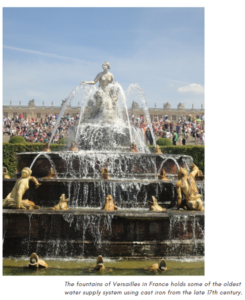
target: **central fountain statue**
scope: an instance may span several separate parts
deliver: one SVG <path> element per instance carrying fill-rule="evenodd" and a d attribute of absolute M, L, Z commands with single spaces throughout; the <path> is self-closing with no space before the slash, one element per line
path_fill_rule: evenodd
<path fill-rule="evenodd" d="M 114 75 L 109 72 L 110 66 L 110 62 L 104 62 L 102 66 L 103 68 L 103 72 L 98 73 L 94 81 L 82 81 L 81 85 L 87 84 L 94 85 L 99 81 L 99 90 L 94 94 L 95 104 L 93 100 L 89 100 L 88 106 L 90 107 L 90 111 L 89 118 L 94 119 L 99 119 L 105 123 L 113 123 L 117 122 L 122 123 L 116 111 L 116 103 L 118 99 L 119 88 L 114 82 Z"/>

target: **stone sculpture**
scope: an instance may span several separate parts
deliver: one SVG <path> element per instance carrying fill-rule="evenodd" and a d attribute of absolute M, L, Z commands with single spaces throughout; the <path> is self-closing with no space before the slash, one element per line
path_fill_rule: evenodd
<path fill-rule="evenodd" d="M 102 168 L 101 174 L 103 179 L 109 180 L 110 179 L 109 176 L 109 172 L 107 168 Z"/>
<path fill-rule="evenodd" d="M 54 168 L 50 168 L 49 172 L 47 176 L 42 178 L 43 179 L 53 179 L 57 177 L 53 169 Z"/>
<path fill-rule="evenodd" d="M 7 208 L 28 209 L 30 210 L 37 209 L 41 208 L 31 201 L 30 202 L 27 198 L 26 200 L 22 200 L 22 198 L 24 194 L 29 188 L 29 181 L 33 181 L 35 183 L 36 187 L 36 188 L 40 186 L 41 185 L 35 177 L 31 177 L 31 173 L 32 173 L 31 169 L 27 167 L 26 167 L 22 169 L 21 174 L 21 178 L 18 179 L 15 184 L 13 189 L 3 201 L 3 208 Z"/>
<path fill-rule="evenodd" d="M 201 195 L 198 192 L 197 186 L 196 184 L 195 177 L 200 169 L 195 165 L 193 163 L 191 166 L 193 171 L 188 174 L 188 171 L 184 168 L 180 168 L 178 174 L 178 178 L 181 180 L 176 184 L 177 196 L 177 209 L 182 208 L 186 210 L 191 210 L 204 211 L 203 203 L 201 199 Z M 182 202 L 182 194 L 186 195 L 185 196 L 183 203 Z"/>
<path fill-rule="evenodd" d="M 29 101 L 28 104 L 29 109 L 30 108 L 34 108 L 35 106 L 35 100 L 33 99 Z"/>
<path fill-rule="evenodd" d="M 40 260 L 37 254 L 36 253 L 32 253 L 30 257 L 30 261 L 28 265 L 25 267 L 34 268 L 48 268 L 48 265 L 44 260 Z"/>
<path fill-rule="evenodd" d="M 103 207 L 100 209 L 105 209 L 107 211 L 111 211 L 118 210 L 118 207 L 114 204 L 113 199 L 111 195 L 107 195 L 106 200 L 105 198 L 105 203 Z"/>
<path fill-rule="evenodd" d="M 98 80 L 99 82 L 99 86 L 105 93 L 106 89 L 106 88 L 109 84 L 114 82 L 114 80 L 113 73 L 112 75 L 109 71 L 110 67 L 110 63 L 108 62 L 104 62 L 102 66 L 103 70 L 103 72 L 98 73 L 94 81 L 84 81 L 80 84 L 89 84 L 94 85 Z"/>
<path fill-rule="evenodd" d="M 163 168 L 160 172 L 160 176 L 159 174 L 158 177 L 160 180 L 168 180 L 168 181 L 170 180 L 166 177 L 166 173 L 164 169 Z"/>
<path fill-rule="evenodd" d="M 45 144 L 45 146 L 42 152 L 51 152 L 50 146 L 49 145 L 47 141 Z"/>
<path fill-rule="evenodd" d="M 88 84 L 95 85 L 99 80 L 99 91 L 95 92 L 94 98 L 96 103 L 94 106 L 94 101 L 92 106 L 88 106 L 89 110 L 89 116 L 85 117 L 84 121 L 91 118 L 99 118 L 102 123 L 115 123 L 115 120 L 119 124 L 123 124 L 122 120 L 119 117 L 118 113 L 116 109 L 116 102 L 117 102 L 120 89 L 117 82 L 114 83 L 114 79 L 113 74 L 109 73 L 110 66 L 109 62 L 104 62 L 103 66 L 103 72 L 100 72 L 93 81 L 83 81 L 80 85 Z"/>
<path fill-rule="evenodd" d="M 161 259 L 159 263 L 153 264 L 148 268 L 145 269 L 148 270 L 156 272 L 164 272 L 168 270 L 166 261 L 163 259 Z"/>
<path fill-rule="evenodd" d="M 6 167 L 3 167 L 3 179 L 10 179 L 10 176 L 8 175 L 8 171 Z"/>
<path fill-rule="evenodd" d="M 180 102 L 177 107 L 178 110 L 185 110 L 185 104 Z"/>
<path fill-rule="evenodd" d="M 132 104 L 131 109 L 137 109 L 135 110 L 139 109 L 139 104 L 137 102 L 133 101 Z"/>
<path fill-rule="evenodd" d="M 62 194 L 60 198 L 60 200 L 58 204 L 53 207 L 52 206 L 52 210 L 68 210 L 69 208 L 68 209 L 68 204 L 69 198 L 66 199 L 65 194 Z"/>
<path fill-rule="evenodd" d="M 105 268 L 104 264 L 103 263 L 103 258 L 100 254 L 97 259 L 95 268 L 94 269 L 98 271 L 104 270 Z"/>
<path fill-rule="evenodd" d="M 136 147 L 136 144 L 133 142 L 130 146 L 130 152 L 132 152 L 137 153 L 138 151 Z"/>
<path fill-rule="evenodd" d="M 157 145 L 154 149 L 154 153 L 157 154 L 162 154 L 161 149 L 159 145 Z"/>
<path fill-rule="evenodd" d="M 171 109 L 171 105 L 168 101 L 167 103 L 164 103 L 164 110 L 170 110 Z"/>
<path fill-rule="evenodd" d="M 72 151 L 77 152 L 78 150 L 78 145 L 74 140 L 71 144 L 71 148 L 70 146 L 69 151 Z"/>
<path fill-rule="evenodd" d="M 157 212 L 161 211 L 165 211 L 167 210 L 158 205 L 157 200 L 153 195 L 152 197 L 152 201 L 148 201 L 149 207 L 150 210 L 153 211 L 157 211 Z"/>

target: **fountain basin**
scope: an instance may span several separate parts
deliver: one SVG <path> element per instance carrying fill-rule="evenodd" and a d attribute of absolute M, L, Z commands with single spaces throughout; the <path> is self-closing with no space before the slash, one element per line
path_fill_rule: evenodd
<path fill-rule="evenodd" d="M 51 207 L 57 204 L 60 196 L 64 193 L 69 200 L 68 205 L 70 207 L 82 207 L 86 206 L 95 207 L 101 207 L 104 203 L 106 195 L 112 195 L 115 205 L 122 207 L 148 207 L 148 203 L 152 195 L 156 197 L 160 205 L 166 208 L 171 208 L 176 207 L 176 191 L 175 187 L 176 181 L 172 180 L 166 181 L 157 180 L 121 179 L 106 180 L 100 179 L 69 179 L 61 178 L 59 179 L 38 179 L 41 184 L 41 186 L 36 189 L 34 184 L 30 182 L 30 187 L 24 195 L 23 199 L 28 199 L 32 201 L 37 205 L 44 207 Z M 14 186 L 16 179 L 3 179 L 3 199 L 10 193 Z M 203 201 L 204 203 L 204 182 L 199 181 L 197 185 Z"/>
<path fill-rule="evenodd" d="M 42 154 L 38 152 L 20 153 L 16 154 L 18 161 L 18 172 L 21 172 L 22 169 L 27 166 L 31 166 L 36 156 L 41 154 L 32 166 L 32 175 L 38 178 L 46 177 L 51 166 L 50 160 L 53 163 L 59 177 L 72 178 L 101 178 L 101 171 L 104 167 L 108 168 L 111 178 L 129 178 L 152 179 L 156 179 L 161 169 L 164 169 L 167 175 L 174 176 L 176 177 L 178 170 L 178 165 L 189 170 L 189 166 L 193 161 L 192 157 L 185 155 L 178 155 L 143 153 L 134 153 L 130 152 L 120 153 L 85 151 L 76 152 L 66 151 L 62 152 L 46 152 Z"/>
<path fill-rule="evenodd" d="M 163 212 L 152 212 L 144 210 L 129 210 L 110 212 L 94 209 L 94 211 L 84 209 L 80 210 L 56 211 L 41 210 L 29 211 L 3 209 L 3 222 L 4 238 L 3 253 L 4 257 L 29 255 L 33 252 L 39 253 L 40 256 L 63 257 L 96 257 L 100 255 L 107 257 L 123 258 L 132 257 L 160 257 L 164 256 L 173 257 L 192 257 L 204 255 L 204 212 L 171 211 Z"/>

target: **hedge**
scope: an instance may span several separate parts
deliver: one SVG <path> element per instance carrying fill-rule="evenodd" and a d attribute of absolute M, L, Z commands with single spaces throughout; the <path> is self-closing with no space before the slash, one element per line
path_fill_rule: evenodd
<path fill-rule="evenodd" d="M 20 144 L 18 143 L 25 144 L 26 144 L 26 141 L 24 137 L 20 136 L 14 136 L 10 138 L 9 143 L 16 144 Z"/>
<path fill-rule="evenodd" d="M 7 168 L 9 172 L 9 176 L 12 178 L 17 168 L 17 161 L 15 155 L 16 153 L 25 152 L 39 152 L 43 150 L 45 145 L 44 143 L 37 143 L 15 144 L 3 143 L 3 166 Z M 162 153 L 171 154 L 179 154 L 188 155 L 193 157 L 194 162 L 200 169 L 204 174 L 204 158 L 205 148 L 201 146 L 160 146 Z M 51 144 L 51 151 L 60 151 L 64 150 L 65 145 L 61 144 Z M 150 149 L 153 153 L 154 146 L 149 146 Z"/>
<path fill-rule="evenodd" d="M 7 168 L 9 173 L 8 174 L 11 178 L 14 175 L 17 168 L 17 160 L 15 156 L 16 153 L 25 152 L 40 152 L 44 149 L 45 145 L 44 143 L 35 143 L 17 144 L 3 143 L 3 166 Z M 60 144 L 51 144 L 51 150 L 54 151 L 60 151 L 64 149 L 64 145 Z"/>
<path fill-rule="evenodd" d="M 162 146 L 172 146 L 172 141 L 170 139 L 166 138 L 159 138 L 156 142 L 157 145 Z"/>
<path fill-rule="evenodd" d="M 163 154 L 179 154 L 188 155 L 194 158 L 193 159 L 194 164 L 198 166 L 199 168 L 203 173 L 204 174 L 205 169 L 204 165 L 205 161 L 205 147 L 201 146 L 160 146 L 161 150 Z M 152 153 L 153 152 L 154 146 L 149 146 L 149 147 Z"/>

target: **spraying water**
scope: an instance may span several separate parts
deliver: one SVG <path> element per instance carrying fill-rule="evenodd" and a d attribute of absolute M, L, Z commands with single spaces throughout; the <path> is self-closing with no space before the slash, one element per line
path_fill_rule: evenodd
<path fill-rule="evenodd" d="M 141 88 L 138 83 L 134 84 L 130 84 L 126 92 L 128 98 L 135 100 L 138 100 L 141 104 L 143 109 L 149 126 L 151 133 L 154 145 L 156 148 L 156 143 L 154 134 L 150 117 L 146 102 L 145 97 L 144 91 Z"/>
<path fill-rule="evenodd" d="M 58 174 L 56 170 L 55 166 L 52 160 L 49 155 L 44 152 L 42 152 L 38 154 L 33 161 L 30 167 L 31 170 L 33 166 L 38 158 L 39 157 L 42 155 L 46 157 L 49 161 L 57 178 L 58 178 Z"/>
<path fill-rule="evenodd" d="M 53 138 L 56 133 L 56 131 L 60 123 L 60 121 L 62 117 L 64 114 L 66 108 L 68 104 L 69 103 L 70 103 L 81 88 L 80 84 L 79 86 L 76 87 L 69 95 L 66 99 L 63 104 L 60 112 L 58 117 L 53 131 L 48 145 L 52 142 Z"/>

